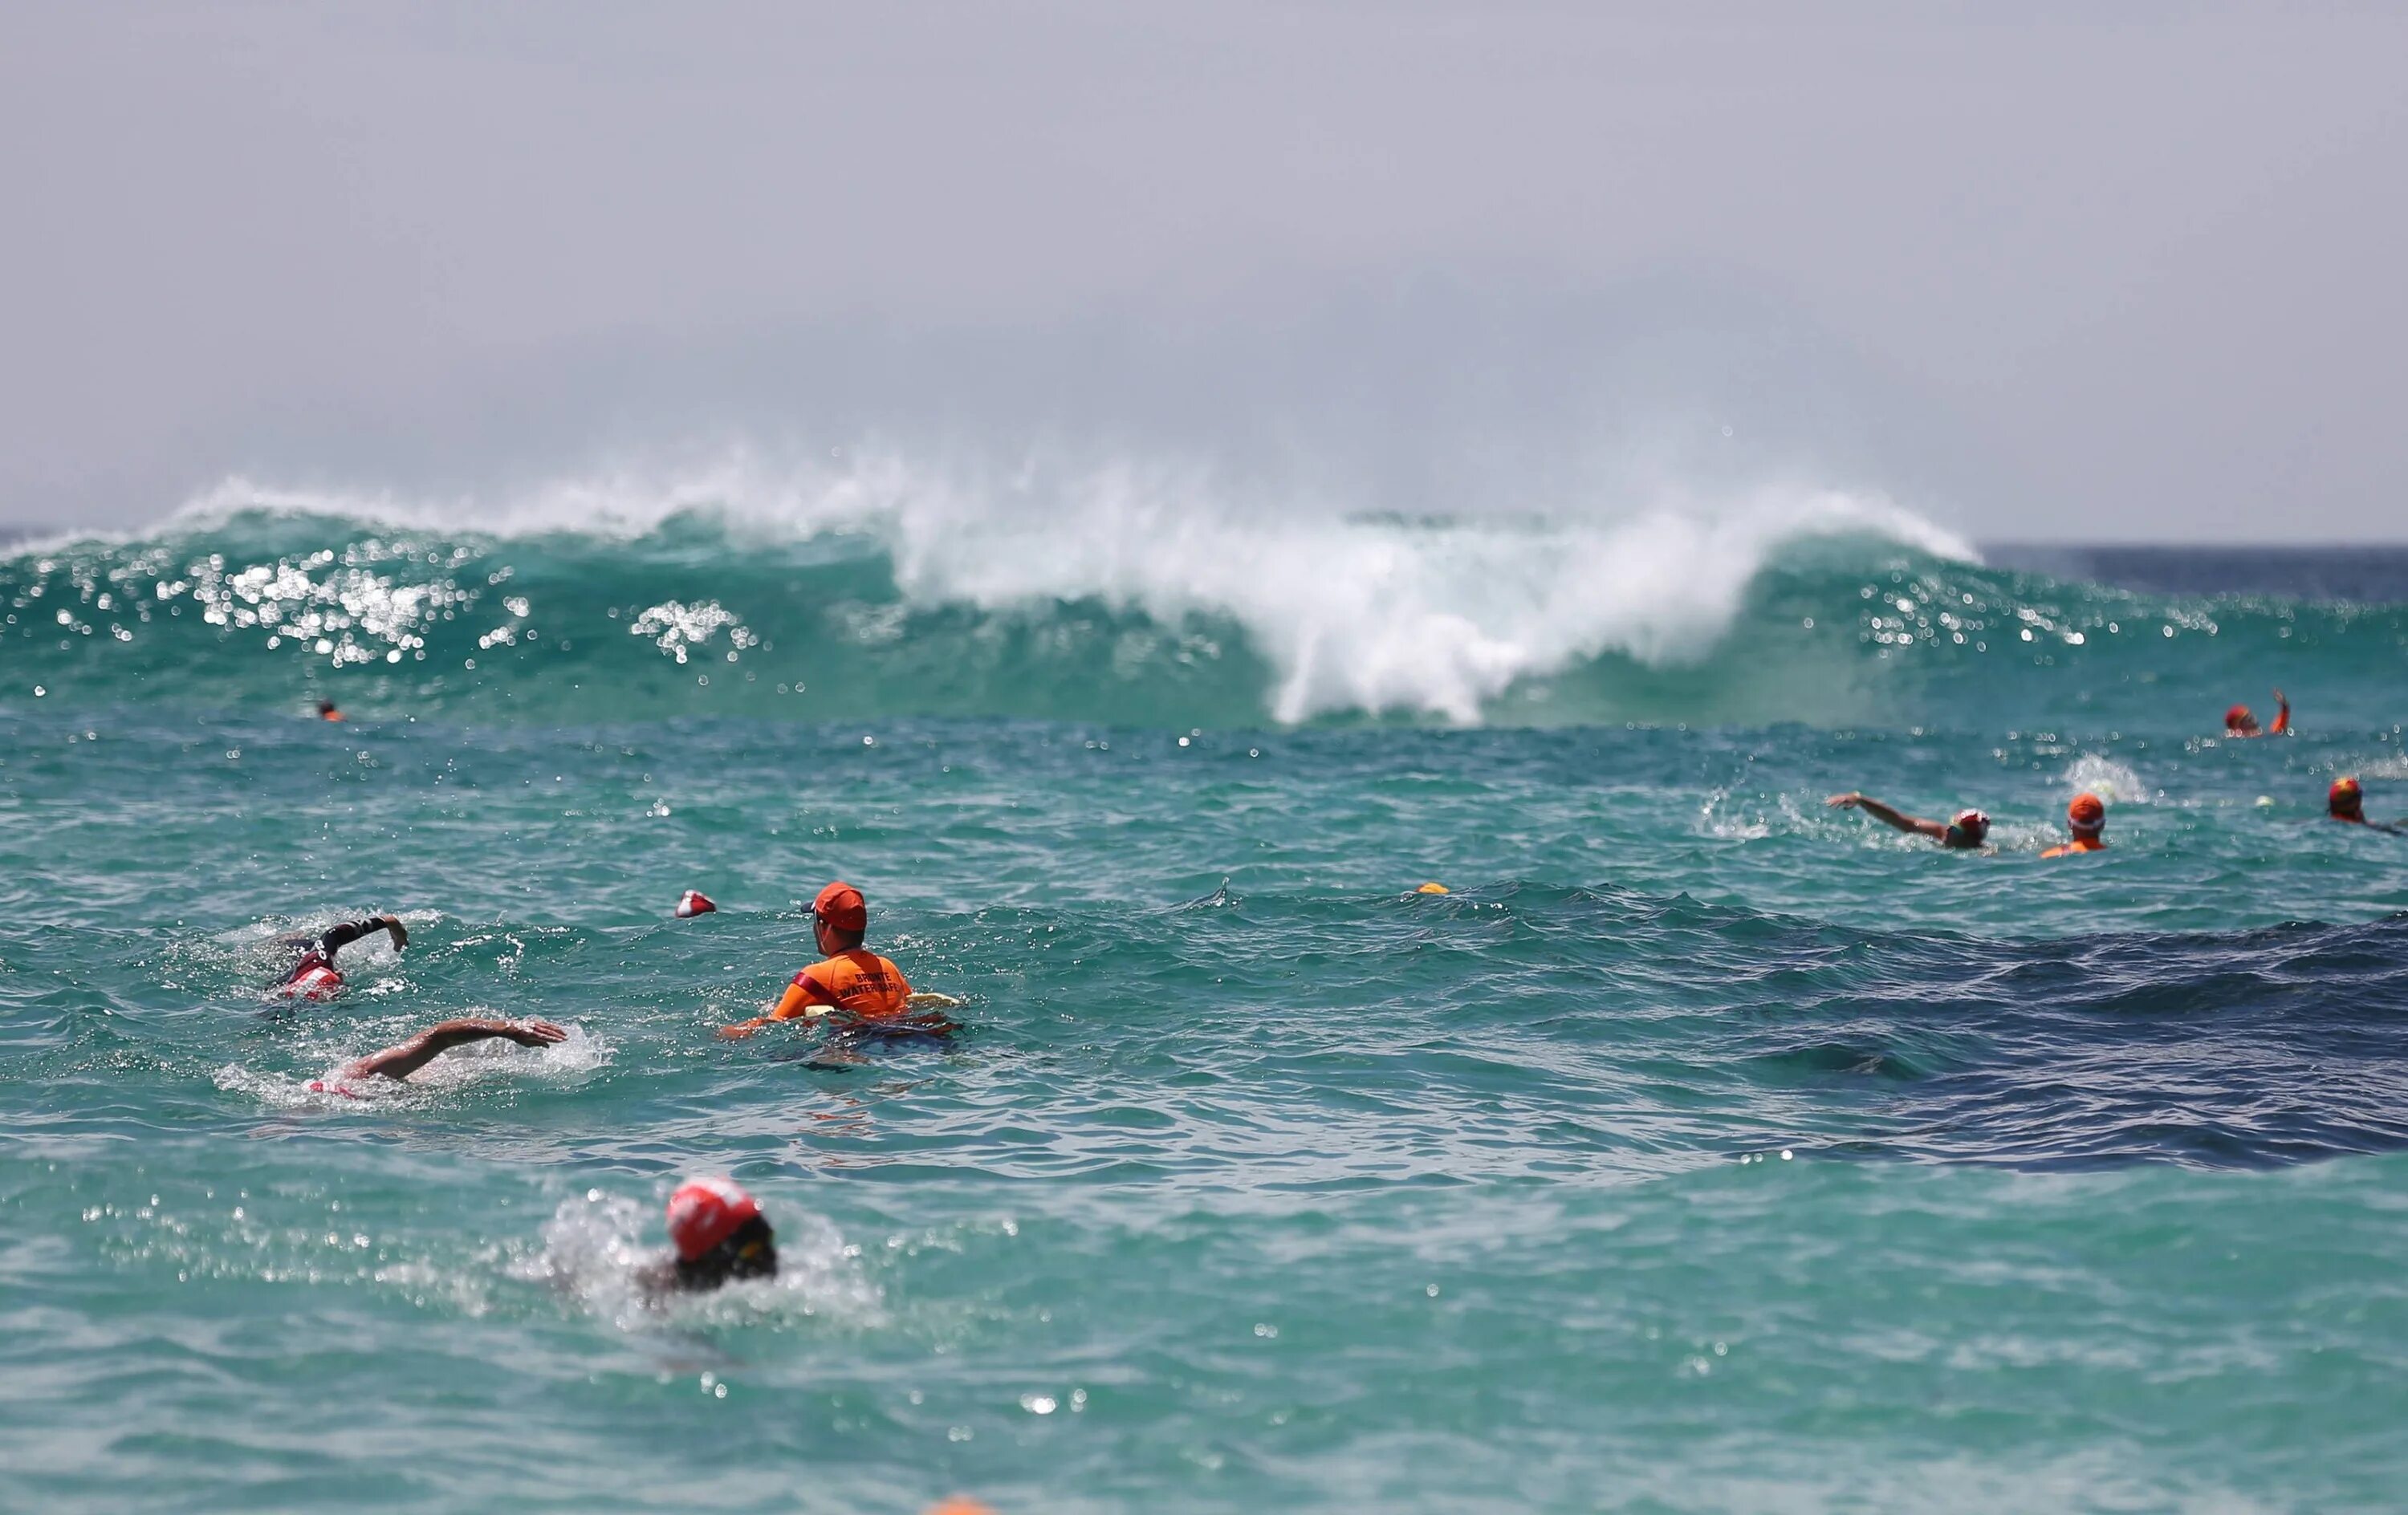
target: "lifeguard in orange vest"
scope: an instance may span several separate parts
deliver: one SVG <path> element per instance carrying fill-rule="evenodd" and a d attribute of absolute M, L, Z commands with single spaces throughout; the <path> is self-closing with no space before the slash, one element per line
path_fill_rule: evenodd
<path fill-rule="evenodd" d="M 2107 850 L 2102 836 L 2107 808 L 2096 793 L 2086 792 L 2075 796 L 2068 808 L 2068 822 L 2072 834 L 2071 842 L 2045 850 L 2041 855 L 2043 859 Z"/>
<path fill-rule="evenodd" d="M 825 959 L 798 971 L 768 1015 L 721 1028 L 721 1036 L 742 1037 L 773 1022 L 839 1013 L 859 1023 L 904 1022 L 910 1009 L 911 988 L 894 961 L 863 947 L 867 925 L 866 901 L 858 890 L 841 881 L 829 884 L 818 895 L 813 906 L 815 939 Z"/>

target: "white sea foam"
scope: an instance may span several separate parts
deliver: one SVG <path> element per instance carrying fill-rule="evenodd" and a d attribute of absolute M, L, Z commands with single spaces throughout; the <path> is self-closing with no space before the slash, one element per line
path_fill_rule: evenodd
<path fill-rule="evenodd" d="M 1880 496 L 1780 483 L 1710 498 L 1675 489 L 1533 515 L 1414 522 L 1352 512 L 1353 501 L 1283 497 L 1226 487 L 1203 465 L 1122 459 L 1071 466 L 1030 458 L 1011 467 L 925 464 L 875 450 L 840 462 L 776 468 L 740 452 L 698 469 L 562 479 L 490 499 L 416 500 L 277 490 L 231 479 L 187 507 L 177 524 L 201 528 L 246 509 L 353 515 L 404 527 L 520 536 L 563 533 L 637 537 L 681 515 L 713 515 L 738 538 L 798 540 L 834 532 L 866 535 L 888 550 L 901 592 L 913 604 L 967 603 L 991 611 L 1089 597 L 1172 624 L 1199 612 L 1236 620 L 1277 672 L 1271 712 L 1283 722 L 1338 709 L 1430 711 L 1467 723 L 1511 683 L 1610 651 L 1662 665 L 1702 658 L 1732 621 L 1751 579 L 1782 544 L 1813 536 L 1874 534 L 1939 555 L 1972 559 L 1969 544 Z"/>
<path fill-rule="evenodd" d="M 2131 767 L 2097 754 L 2084 753 L 2074 760 L 2059 781 L 2069 793 L 2086 791 L 2096 793 L 2110 806 L 2148 804 L 2153 793 Z"/>

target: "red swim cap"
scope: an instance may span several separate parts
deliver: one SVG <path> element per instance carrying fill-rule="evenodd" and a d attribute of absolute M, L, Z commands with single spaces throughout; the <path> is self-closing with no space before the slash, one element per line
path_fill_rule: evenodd
<path fill-rule="evenodd" d="M 321 960 L 304 964 L 281 988 L 286 997 L 321 1002 L 330 999 L 345 987 L 345 980 L 339 971 Z"/>
<path fill-rule="evenodd" d="M 1990 824 L 1989 818 L 1978 809 L 1970 808 L 1958 811 L 1950 823 L 1950 829 L 1963 833 L 1971 842 L 1978 844 L 1984 840 Z"/>
<path fill-rule="evenodd" d="M 689 890 L 682 894 L 675 909 L 676 918 L 684 919 L 716 911 L 717 907 L 709 897 L 696 891 Z"/>
<path fill-rule="evenodd" d="M 2329 810 L 2355 809 L 2362 803 L 2362 789 L 2359 781 L 2356 777 L 2345 776 L 2335 780 L 2329 789 L 2328 803 Z"/>
<path fill-rule="evenodd" d="M 755 1200 L 729 1179 L 712 1178 L 688 1180 L 672 1194 L 666 1208 L 667 1232 L 681 1258 L 689 1261 L 700 1258 L 732 1236 L 745 1222 L 760 1215 Z"/>
<path fill-rule="evenodd" d="M 861 893 L 849 884 L 839 881 L 831 883 L 822 890 L 814 901 L 813 909 L 816 916 L 839 931 L 857 932 L 866 930 L 867 921 L 866 902 Z"/>
<path fill-rule="evenodd" d="M 2086 792 L 2076 795 L 2068 807 L 2068 818 L 2071 828 L 2077 832 L 2096 832 L 2103 827 L 2106 812 L 2104 802 L 2095 793 Z"/>
<path fill-rule="evenodd" d="M 2244 705 L 2235 705 L 2228 709 L 2225 716 L 2225 725 L 2229 730 L 2254 722 L 2254 717 L 2249 707 Z"/>

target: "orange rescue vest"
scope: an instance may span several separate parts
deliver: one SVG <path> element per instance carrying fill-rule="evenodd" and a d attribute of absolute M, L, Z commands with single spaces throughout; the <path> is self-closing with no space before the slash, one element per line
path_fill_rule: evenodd
<path fill-rule="evenodd" d="M 867 1019 L 882 1019 L 902 1014 L 907 1008 L 911 988 L 895 962 L 863 949 L 855 949 L 806 967 L 795 976 L 793 983 L 806 993 L 808 1004 L 825 1005 Z"/>

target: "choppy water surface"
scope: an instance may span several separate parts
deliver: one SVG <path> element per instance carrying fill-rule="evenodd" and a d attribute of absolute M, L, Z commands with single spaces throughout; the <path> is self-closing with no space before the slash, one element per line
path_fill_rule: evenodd
<path fill-rule="evenodd" d="M 1549 643 L 1500 611 L 1466 610 L 1490 652 L 1433 671 L 1421 628 L 1328 630 L 1203 585 L 1174 606 L 1153 579 L 988 593 L 861 534 L 764 542 L 683 517 L 627 537 L 448 534 L 292 513 L 222 520 L 126 543 L 36 546 L 0 570 L 0 1504 L 22 1508 L 914 1509 L 954 1489 L 1020 1509 L 2386 1508 L 2408 1474 L 2408 841 L 2317 821 L 2324 785 L 2358 772 L 2378 816 L 2408 810 L 2400 731 L 2408 586 L 2351 600 L 2121 588 L 1990 567 L 1862 536 L 1769 545 L 1725 605 L 1626 601 Z M 868 891 L 876 937 L 916 981 L 966 998 L 964 1036 L 831 1071 L 802 1035 L 717 1041 L 810 955 L 797 903 L 839 875 Z M 780 1228 L 784 1277 L 657 1311 L 630 1284 L 677 1176 L 719 1169 L 752 1187 Z M 549 1017 L 575 1029 L 558 1049 L 477 1048 L 366 1100 L 310 1091 L 329 1065 L 460 1013 Z M 408 952 L 360 946 L 348 998 L 297 1009 L 262 1000 L 281 936 L 375 908 L 405 915 Z M 1930 814 L 1980 804 L 1999 822 L 1993 855 L 1947 855 L 1820 803 L 1855 787 Z M 2109 855 L 2042 864 L 2069 794 L 2110 798 Z M 2281 683 L 2300 708 L 2296 738 L 2223 742 L 2218 713 Z M 1354 526 L 1405 565 L 1354 603 L 1385 614 L 1422 527 Z M 1554 539 L 1493 550 L 1531 574 L 1565 551 Z M 689 886 L 723 912 L 667 919 Z M 353 720 L 304 719 L 325 693 Z"/>

